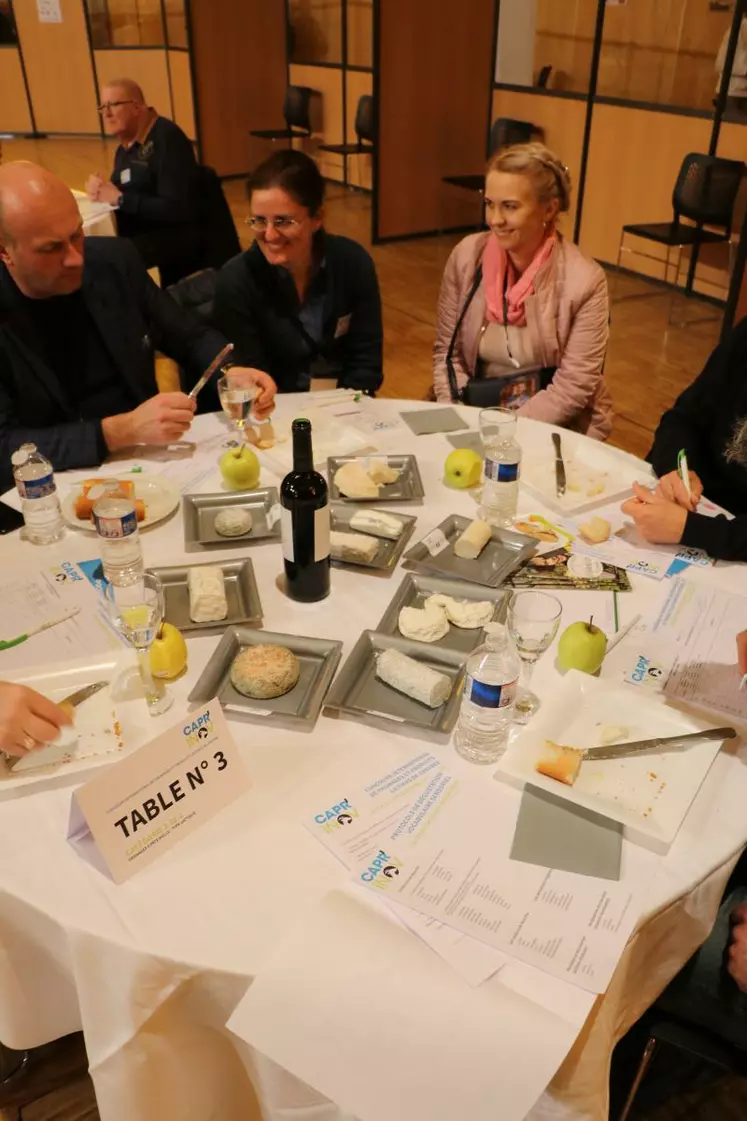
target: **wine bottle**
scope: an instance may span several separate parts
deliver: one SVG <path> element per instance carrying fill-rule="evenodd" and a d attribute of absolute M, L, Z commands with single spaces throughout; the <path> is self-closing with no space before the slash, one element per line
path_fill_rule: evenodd
<path fill-rule="evenodd" d="M 293 449 L 293 470 L 284 477 L 280 488 L 281 510 L 281 536 L 288 595 L 293 599 L 304 602 L 312 602 L 325 598 L 330 592 L 330 516 L 327 484 L 323 476 L 314 470 L 310 421 L 298 418 L 292 425 Z"/>

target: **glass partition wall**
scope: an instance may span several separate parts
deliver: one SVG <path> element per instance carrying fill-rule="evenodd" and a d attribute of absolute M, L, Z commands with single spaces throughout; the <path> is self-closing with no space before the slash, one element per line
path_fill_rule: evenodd
<path fill-rule="evenodd" d="M 152 47 L 166 47 L 187 49 L 188 44 L 185 5 L 185 0 L 85 0 L 94 49 Z"/>

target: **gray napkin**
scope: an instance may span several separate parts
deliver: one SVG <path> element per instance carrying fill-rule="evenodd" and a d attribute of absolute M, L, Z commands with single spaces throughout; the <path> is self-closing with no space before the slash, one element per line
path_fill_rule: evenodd
<path fill-rule="evenodd" d="M 480 433 L 476 431 L 468 431 L 455 436 L 447 436 L 447 441 L 456 449 L 461 449 L 465 448 L 477 452 L 481 457 L 483 454 L 483 447 Z"/>
<path fill-rule="evenodd" d="M 524 791 L 518 817 L 510 859 L 550 868 L 613 880 L 620 880 L 622 840 L 622 825 L 584 808 L 578 807 L 539 788 L 527 784 Z"/>
<path fill-rule="evenodd" d="M 462 419 L 453 407 L 445 407 L 438 409 L 423 409 L 399 414 L 415 435 L 451 432 L 469 428 L 468 424 Z"/>

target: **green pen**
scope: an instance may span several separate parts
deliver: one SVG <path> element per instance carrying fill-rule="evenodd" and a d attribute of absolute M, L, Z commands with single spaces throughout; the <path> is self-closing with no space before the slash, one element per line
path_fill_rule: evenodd
<path fill-rule="evenodd" d="M 690 501 L 692 501 L 692 492 L 689 475 L 689 470 L 686 452 L 684 448 L 679 450 L 677 461 L 678 467 L 678 471 Z"/>
<path fill-rule="evenodd" d="M 75 608 L 68 611 L 63 615 L 43 623 L 12 639 L 6 640 L 0 640 L 0 651 L 5 651 L 21 644 L 34 635 L 51 628 L 76 616 L 81 609 Z"/>

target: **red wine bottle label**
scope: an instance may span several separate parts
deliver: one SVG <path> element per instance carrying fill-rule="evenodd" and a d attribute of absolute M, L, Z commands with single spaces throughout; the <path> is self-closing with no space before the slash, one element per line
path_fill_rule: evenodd
<path fill-rule="evenodd" d="M 314 511 L 314 561 L 325 560 L 330 554 L 330 507 L 326 505 Z M 281 508 L 281 535 L 283 556 L 285 560 L 293 563 L 296 559 L 294 549 L 292 515 L 289 509 Z"/>

